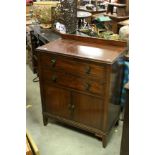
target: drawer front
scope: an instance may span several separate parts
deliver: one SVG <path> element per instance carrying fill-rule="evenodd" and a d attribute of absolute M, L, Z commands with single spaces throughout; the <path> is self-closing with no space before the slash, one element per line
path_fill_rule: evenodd
<path fill-rule="evenodd" d="M 86 76 L 92 78 L 98 79 L 101 78 L 103 79 L 105 75 L 105 67 L 100 66 L 93 64 L 85 62 L 81 62 L 74 59 L 71 59 L 64 57 L 52 55 L 50 54 L 40 53 L 41 67 L 48 70 L 53 70 L 57 69 L 62 70 L 66 72 L 68 72 L 75 75 L 81 75 Z"/>
<path fill-rule="evenodd" d="M 95 95 L 99 95 L 99 96 L 103 95 L 103 83 L 102 81 L 98 81 L 83 79 L 79 77 L 77 77 L 73 75 L 67 74 L 63 72 L 59 72 L 57 71 L 51 72 L 43 70 L 42 73 L 42 78 L 45 83 L 50 83 L 50 84 L 62 86 L 68 88 L 74 89 L 79 91 L 83 91 L 89 93 L 91 93 Z"/>

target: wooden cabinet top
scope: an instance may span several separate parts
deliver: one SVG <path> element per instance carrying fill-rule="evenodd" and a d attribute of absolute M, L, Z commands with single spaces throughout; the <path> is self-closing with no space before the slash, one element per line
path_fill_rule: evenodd
<path fill-rule="evenodd" d="M 54 53 L 62 55 L 70 56 L 82 59 L 92 60 L 98 62 L 103 62 L 111 64 L 112 63 L 122 54 L 125 49 L 125 47 L 123 46 L 116 46 L 112 44 L 111 45 L 103 42 L 104 43 L 96 43 L 94 39 L 94 43 L 90 42 L 86 42 L 77 40 L 67 39 L 59 38 L 61 39 L 58 39 L 49 43 L 38 48 L 36 49 L 39 51 L 44 51 L 50 53 Z"/>

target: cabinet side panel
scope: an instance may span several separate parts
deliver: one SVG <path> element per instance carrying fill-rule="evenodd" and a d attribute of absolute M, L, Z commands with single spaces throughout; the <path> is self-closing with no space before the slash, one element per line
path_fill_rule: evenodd
<path fill-rule="evenodd" d="M 105 73 L 105 80 L 103 94 L 104 98 L 103 99 L 103 106 L 102 111 L 103 109 L 102 116 L 102 129 L 105 133 L 108 132 L 108 116 L 109 100 L 109 94 L 110 90 L 109 92 L 110 86 L 110 77 L 111 69 L 111 65 L 107 64 L 103 64 L 105 65 L 106 72 Z"/>
<path fill-rule="evenodd" d="M 110 79 L 110 91 L 109 95 L 110 95 L 109 101 L 108 116 L 108 129 L 109 129 L 115 124 L 119 117 L 120 111 L 120 103 L 121 93 L 122 83 L 123 73 L 123 69 L 122 58 L 120 58 L 113 64 L 112 64 Z"/>
<path fill-rule="evenodd" d="M 40 92 L 41 102 L 42 108 L 42 112 L 43 114 L 46 110 L 45 109 L 44 101 L 44 97 L 43 93 L 44 93 L 43 85 L 42 74 L 41 65 L 42 65 L 40 60 L 41 54 L 40 52 L 37 53 L 38 57 L 38 72 L 39 80 Z"/>

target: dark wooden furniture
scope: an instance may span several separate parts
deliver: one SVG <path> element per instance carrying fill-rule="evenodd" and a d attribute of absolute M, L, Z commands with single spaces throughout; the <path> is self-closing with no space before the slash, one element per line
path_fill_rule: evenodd
<path fill-rule="evenodd" d="M 126 15 L 129 15 L 129 0 L 119 0 L 118 3 L 125 4 L 126 4 Z"/>
<path fill-rule="evenodd" d="M 28 142 L 27 137 L 26 140 L 26 155 L 33 155 L 32 152 L 31 148 Z"/>
<path fill-rule="evenodd" d="M 79 0 L 79 4 L 77 4 L 77 6 L 78 10 L 82 11 L 86 11 L 92 13 L 93 15 L 98 13 L 102 13 L 106 11 L 105 6 L 105 5 L 102 0 L 92 0 L 90 1 L 92 2 L 88 1 Z M 87 7 L 91 4 L 93 7 L 94 8 L 90 7 Z"/>
<path fill-rule="evenodd" d="M 118 23 L 125 20 L 129 19 L 128 13 L 126 11 L 126 6 L 128 5 L 124 4 L 114 3 L 109 3 L 108 5 L 107 12 L 103 14 L 106 16 L 109 16 L 112 20 L 111 24 L 112 26 L 112 30 L 114 33 L 118 33 L 119 31 L 119 27 Z M 116 7 L 117 7 L 116 12 L 116 13 L 113 12 L 113 8 Z"/>
<path fill-rule="evenodd" d="M 91 17 L 92 14 L 88 12 L 81 11 L 77 11 L 78 27 L 79 30 L 83 25 L 84 27 L 84 20 L 88 18 L 92 18 Z"/>
<path fill-rule="evenodd" d="M 113 31 L 115 33 L 119 33 L 119 30 L 121 26 L 120 27 L 120 22 L 124 21 L 129 19 L 129 16 L 118 16 L 114 13 L 113 15 L 105 13 L 99 13 L 101 14 L 92 15 L 92 20 L 101 16 L 107 16 L 112 19 L 111 20 L 111 21 L 108 22 L 109 25 L 111 25 L 111 31 Z"/>
<path fill-rule="evenodd" d="M 103 15 L 108 16 L 112 19 L 111 25 L 112 23 L 112 30 L 114 33 L 118 33 L 119 28 L 118 23 L 125 20 L 129 19 L 129 16 L 117 16 L 116 14 L 112 15 L 109 15 L 105 13 L 105 14 Z"/>
<path fill-rule="evenodd" d="M 100 39 L 83 37 L 80 36 L 76 37 L 73 35 L 62 35 L 62 38 L 56 40 L 38 48 L 37 47 L 38 54 L 39 74 L 42 105 L 43 121 L 46 126 L 49 118 L 65 123 L 90 132 L 102 138 L 103 146 L 105 147 L 108 139 L 113 127 L 119 118 L 120 110 L 120 97 L 121 91 L 122 67 L 119 63 L 122 59 L 123 52 L 127 43 L 116 41 L 112 41 Z"/>
<path fill-rule="evenodd" d="M 129 20 L 125 20 L 123 21 L 122 21 L 118 23 L 120 26 L 124 26 L 129 25 Z"/>
<path fill-rule="evenodd" d="M 112 15 L 114 11 L 114 7 L 116 7 L 116 10 L 117 16 L 125 16 L 126 14 L 126 4 L 113 3 L 109 3 L 108 6 L 106 13 L 108 14 L 110 12 Z"/>
<path fill-rule="evenodd" d="M 93 16 L 94 15 L 100 13 L 106 12 L 106 9 L 101 9 L 93 10 L 89 10 L 85 7 L 87 6 L 78 6 L 77 10 L 78 9 L 80 11 L 90 12 Z"/>
<path fill-rule="evenodd" d="M 26 138 L 27 144 L 29 148 L 29 149 L 28 150 L 30 149 L 31 151 L 27 151 L 30 152 L 32 153 L 30 154 L 31 153 L 27 154 L 27 153 L 26 151 L 26 155 L 35 155 L 40 155 L 39 150 L 34 140 L 31 135 L 28 131 L 27 129 L 26 131 Z"/>
<path fill-rule="evenodd" d="M 126 99 L 125 112 L 124 117 L 123 132 L 122 137 L 121 148 L 120 155 L 129 155 L 129 84 L 128 82 L 125 86 L 127 93 Z"/>
<path fill-rule="evenodd" d="M 122 21 L 117 24 L 118 32 L 118 34 L 121 27 L 129 25 L 129 19 Z"/>
<path fill-rule="evenodd" d="M 57 39 L 61 36 L 57 34 L 48 29 L 40 29 L 40 32 L 35 29 L 36 28 L 32 26 L 28 26 L 30 27 L 27 27 L 27 41 L 28 57 L 28 63 L 33 72 L 33 73 L 37 73 L 38 67 L 38 62 L 36 48 L 40 46 L 44 45 L 49 42 L 53 40 Z"/>

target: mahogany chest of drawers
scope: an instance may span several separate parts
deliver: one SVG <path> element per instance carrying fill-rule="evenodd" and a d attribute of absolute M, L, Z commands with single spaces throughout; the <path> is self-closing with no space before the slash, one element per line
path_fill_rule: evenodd
<path fill-rule="evenodd" d="M 120 107 L 121 84 L 122 80 L 122 66 L 121 64 L 124 47 L 114 45 L 110 45 L 106 43 L 100 44 L 81 41 L 70 39 L 65 39 L 61 38 L 42 46 L 37 49 L 38 53 L 39 74 L 42 105 L 43 121 L 46 126 L 48 122 L 48 118 L 51 118 L 57 121 L 59 121 L 90 132 L 102 138 L 102 142 L 104 147 L 106 146 L 108 138 L 113 127 L 119 119 Z"/>

